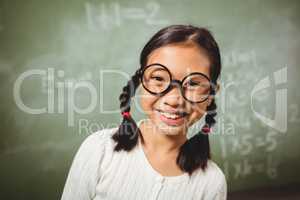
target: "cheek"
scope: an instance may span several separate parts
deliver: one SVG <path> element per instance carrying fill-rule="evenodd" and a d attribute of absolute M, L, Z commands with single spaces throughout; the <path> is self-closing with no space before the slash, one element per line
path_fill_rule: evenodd
<path fill-rule="evenodd" d="M 147 91 L 143 90 L 140 92 L 140 96 L 139 98 L 140 100 L 140 104 L 142 109 L 146 114 L 150 114 L 153 108 L 153 106 L 157 100 L 159 98 L 155 96 L 148 93 Z"/>

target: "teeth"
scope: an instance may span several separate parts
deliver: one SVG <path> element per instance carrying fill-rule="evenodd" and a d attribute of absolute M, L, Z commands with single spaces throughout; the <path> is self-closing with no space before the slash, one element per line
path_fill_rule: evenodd
<path fill-rule="evenodd" d="M 175 114 L 174 114 L 163 112 L 160 111 L 161 114 L 168 118 L 175 119 L 179 118 L 182 116 Z"/>

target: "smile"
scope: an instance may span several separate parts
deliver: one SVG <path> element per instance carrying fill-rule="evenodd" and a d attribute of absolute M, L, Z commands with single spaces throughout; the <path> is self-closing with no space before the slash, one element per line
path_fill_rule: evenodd
<path fill-rule="evenodd" d="M 166 112 L 159 110 L 154 110 L 158 113 L 159 117 L 165 124 L 173 126 L 178 126 L 183 124 L 184 122 L 184 117 L 188 115 L 187 114 L 186 112 L 173 112 L 175 113 Z"/>

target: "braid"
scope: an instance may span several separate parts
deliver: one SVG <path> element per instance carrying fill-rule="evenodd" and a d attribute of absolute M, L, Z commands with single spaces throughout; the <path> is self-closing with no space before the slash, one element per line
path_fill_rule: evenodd
<path fill-rule="evenodd" d="M 123 119 L 117 131 L 112 137 L 113 140 L 117 143 L 113 150 L 117 151 L 124 150 L 128 151 L 132 149 L 137 143 L 139 130 L 135 122 L 131 116 L 123 116 Z M 127 85 L 123 87 L 122 93 L 119 97 L 120 103 L 120 108 L 122 113 L 125 112 L 130 112 L 130 107 L 131 99 L 134 95 L 136 90 L 140 83 L 139 76 L 140 70 L 137 70 L 136 72 L 127 83 Z"/>
<path fill-rule="evenodd" d="M 211 128 L 215 123 L 216 122 L 214 118 L 216 115 L 216 109 L 217 107 L 213 98 L 211 103 L 207 108 L 207 113 L 205 117 L 205 124 L 201 131 L 185 142 L 180 148 L 180 150 L 176 161 L 178 165 L 182 170 L 187 172 L 191 175 L 194 171 L 200 167 L 203 170 L 205 170 L 207 166 L 207 161 L 211 158 L 210 151 L 210 147 L 209 142 L 208 133 L 204 132 L 204 127 L 206 127 Z"/>

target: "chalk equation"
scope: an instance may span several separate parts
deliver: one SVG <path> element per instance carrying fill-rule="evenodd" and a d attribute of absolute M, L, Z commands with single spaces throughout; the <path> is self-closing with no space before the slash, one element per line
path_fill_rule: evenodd
<path fill-rule="evenodd" d="M 144 7 L 126 7 L 122 5 L 118 2 L 105 3 L 95 4 L 90 2 L 86 2 L 85 5 L 86 17 L 88 28 L 91 30 L 109 30 L 113 28 L 119 27 L 131 21 L 137 21 L 143 22 L 147 25 L 164 25 L 169 23 L 169 21 L 160 17 L 161 12 L 161 8 L 159 3 L 155 2 L 150 2 L 146 3 Z"/>
<path fill-rule="evenodd" d="M 227 140 L 224 139 L 226 138 L 221 138 L 220 142 L 221 146 L 221 151 L 222 156 L 224 159 L 232 155 L 246 156 L 257 151 L 259 148 L 259 152 L 268 153 L 273 152 L 276 148 L 278 145 L 278 139 L 277 139 L 279 134 L 276 131 L 272 130 L 264 134 L 260 134 L 258 135 L 254 133 L 241 135 L 239 136 L 237 135 Z"/>
<path fill-rule="evenodd" d="M 270 179 L 276 179 L 278 176 L 278 167 L 279 163 L 276 160 L 273 155 L 269 154 L 264 160 L 253 160 L 246 158 L 239 161 L 225 161 L 223 164 L 224 173 L 226 174 L 227 179 L 236 180 L 241 179 L 248 178 L 253 175 L 264 175 Z"/>

